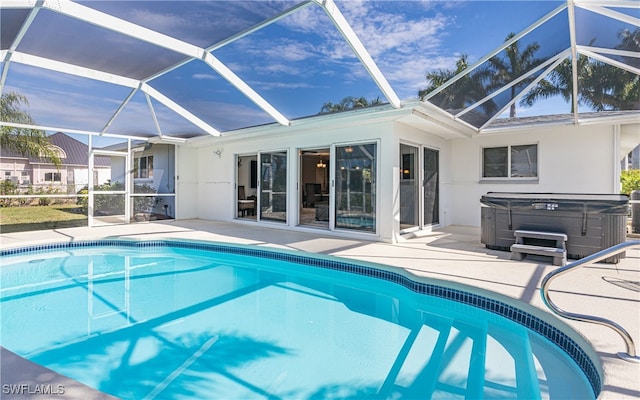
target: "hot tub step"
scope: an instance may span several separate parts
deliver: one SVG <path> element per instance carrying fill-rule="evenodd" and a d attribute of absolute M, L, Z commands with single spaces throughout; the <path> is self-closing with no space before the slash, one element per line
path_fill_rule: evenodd
<path fill-rule="evenodd" d="M 528 254 L 530 254 L 553 257 L 553 264 L 557 266 L 562 266 L 566 264 L 567 258 L 566 250 L 561 248 L 539 246 L 522 244 L 516 244 L 511 245 L 512 259 L 515 260 L 521 260 Z"/>

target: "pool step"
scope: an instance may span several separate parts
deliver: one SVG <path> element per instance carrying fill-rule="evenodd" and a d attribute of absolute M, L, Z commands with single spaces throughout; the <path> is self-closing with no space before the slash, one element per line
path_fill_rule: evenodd
<path fill-rule="evenodd" d="M 553 258 L 553 264 L 557 266 L 564 266 L 567 262 L 567 254 L 566 247 L 567 235 L 563 233 L 523 230 L 515 230 L 514 234 L 516 241 L 510 248 L 512 255 L 511 259 L 520 261 L 528 254 L 544 256 L 548 256 Z"/>

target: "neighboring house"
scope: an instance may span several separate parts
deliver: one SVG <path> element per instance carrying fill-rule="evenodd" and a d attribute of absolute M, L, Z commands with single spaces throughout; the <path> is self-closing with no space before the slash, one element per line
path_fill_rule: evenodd
<path fill-rule="evenodd" d="M 31 158 L 0 149 L 0 169 L 2 174 L 1 179 L 14 181 L 21 188 L 26 188 L 30 186 L 34 188 L 52 188 L 70 194 L 75 193 L 87 185 L 89 180 L 88 159 L 88 146 L 81 142 L 63 133 L 59 132 L 49 136 L 52 146 L 58 154 L 62 162 L 62 166 L 58 169 L 52 163 L 35 158 Z M 95 157 L 94 164 L 94 182 L 101 184 L 111 180 L 111 162 L 109 157 Z"/>
<path fill-rule="evenodd" d="M 640 169 L 640 146 L 636 146 L 627 156 L 623 161 L 623 165 L 622 169 L 626 170 L 629 169 Z"/>

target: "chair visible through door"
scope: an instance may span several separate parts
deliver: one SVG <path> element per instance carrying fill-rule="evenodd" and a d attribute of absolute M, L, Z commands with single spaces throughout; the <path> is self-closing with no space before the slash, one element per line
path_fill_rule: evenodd
<path fill-rule="evenodd" d="M 245 188 L 241 184 L 238 188 L 238 205 L 237 210 L 239 214 L 243 217 L 248 214 L 251 215 L 255 215 L 255 199 L 247 199 L 245 193 Z"/>
<path fill-rule="evenodd" d="M 322 201 L 321 190 L 321 185 L 317 183 L 305 183 L 305 201 L 306 207 L 314 207 L 316 203 Z"/>

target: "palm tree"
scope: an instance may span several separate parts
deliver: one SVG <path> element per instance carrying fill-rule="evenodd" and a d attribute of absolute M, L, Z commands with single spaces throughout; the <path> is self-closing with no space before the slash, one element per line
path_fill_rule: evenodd
<path fill-rule="evenodd" d="M 456 69 L 453 70 L 449 69 L 441 69 L 432 72 L 428 72 L 425 76 L 430 85 L 419 91 L 418 95 L 421 101 L 430 93 L 444 84 L 466 69 L 468 66 L 468 57 L 466 54 L 462 54 L 456 62 Z"/>
<path fill-rule="evenodd" d="M 463 109 L 470 103 L 472 103 L 486 96 L 487 90 L 484 83 L 489 75 L 486 69 L 480 69 L 462 77 L 451 86 L 432 97 L 432 102 L 441 108 L 447 110 L 459 110 Z M 426 88 L 419 91 L 418 95 L 420 100 L 424 100 L 427 95 L 467 69 L 469 65 L 467 55 L 462 54 L 456 62 L 456 68 L 452 70 L 442 69 L 432 72 L 428 72 L 425 76 L 429 84 Z M 496 107 L 495 103 L 491 101 L 487 101 L 483 105 L 485 112 L 490 113 L 495 111 Z"/>
<path fill-rule="evenodd" d="M 59 169 L 61 165 L 61 161 L 58 155 L 51 146 L 50 142 L 44 131 L 40 130 L 24 128 L 18 128 L 7 126 L 0 126 L 0 146 L 1 148 L 16 152 L 26 157 L 32 157 L 47 160 L 51 162 Z M 29 125 L 33 125 L 34 121 L 28 113 L 21 109 L 21 106 L 28 105 L 28 100 L 24 95 L 14 92 L 7 92 L 0 95 L 0 121 L 10 122 Z"/>
<path fill-rule="evenodd" d="M 565 59 L 544 79 L 543 79 L 528 92 L 520 101 L 520 105 L 532 107 L 535 102 L 541 99 L 545 99 L 557 96 L 561 96 L 565 101 L 571 103 L 571 112 L 574 113 L 573 96 L 573 84 L 572 63 L 570 59 Z M 579 55 L 577 64 L 578 66 L 578 71 L 584 71 L 589 62 L 586 56 Z M 579 103 L 585 102 L 579 94 Z"/>
<path fill-rule="evenodd" d="M 627 110 L 640 108 L 640 77 L 635 74 L 599 61 L 591 60 L 583 55 L 578 55 L 577 61 L 578 87 L 578 95 L 577 104 L 587 106 L 596 111 L 613 110 Z M 521 105 L 531 106 L 538 100 L 553 97 L 558 95 L 571 104 L 571 113 L 574 113 L 572 64 L 570 59 L 566 59 L 544 79 L 539 82 L 521 101 Z M 625 30 L 621 31 L 619 35 L 621 42 L 616 48 L 635 52 L 640 51 L 640 28 L 632 32 Z M 638 59 L 626 57 L 627 63 L 631 65 L 638 64 Z"/>
<path fill-rule="evenodd" d="M 488 86 L 490 91 L 496 90 L 517 79 L 541 63 L 540 59 L 535 58 L 535 53 L 539 50 L 540 46 L 537 42 L 533 42 L 521 50 L 518 41 L 516 41 L 505 49 L 506 55 L 504 59 L 497 56 L 492 57 L 488 60 L 489 68 L 495 72 L 491 76 L 491 84 Z M 511 94 L 511 99 L 515 98 L 517 91 L 519 85 L 525 85 L 531 83 L 535 77 L 530 77 L 522 81 L 518 86 L 516 84 L 510 88 Z M 510 118 L 516 117 L 516 104 L 512 103 L 510 107 Z M 515 35 L 515 33 L 511 33 L 506 37 L 505 42 L 511 40 Z"/>
<path fill-rule="evenodd" d="M 625 50 L 635 52 L 640 52 L 640 28 L 633 31 L 626 29 L 621 30 L 618 35 L 621 41 L 616 47 L 616 49 Z M 623 57 L 626 63 L 640 69 L 640 58 L 634 57 Z"/>
<path fill-rule="evenodd" d="M 359 108 L 363 108 L 371 106 L 383 104 L 379 97 L 368 101 L 365 97 L 359 97 L 347 96 L 338 103 L 328 102 L 324 103 L 320 111 L 320 114 L 331 113 L 339 112 Z"/>
<path fill-rule="evenodd" d="M 615 92 L 619 95 L 617 100 L 621 103 L 614 105 L 621 109 L 634 109 L 636 110 L 640 108 L 640 76 L 626 71 L 617 70 L 619 75 L 616 81 Z M 619 32 L 620 43 L 615 48 L 635 52 L 640 52 L 640 27 L 632 32 L 626 28 Z M 640 68 L 640 58 L 634 57 L 623 57 L 624 62 L 636 68 Z"/>
<path fill-rule="evenodd" d="M 585 103 L 593 109 L 597 111 L 612 110 L 628 110 L 640 108 L 640 80 L 638 75 L 632 73 L 599 61 L 592 61 L 589 65 L 585 75 L 580 77 L 581 93 Z"/>

